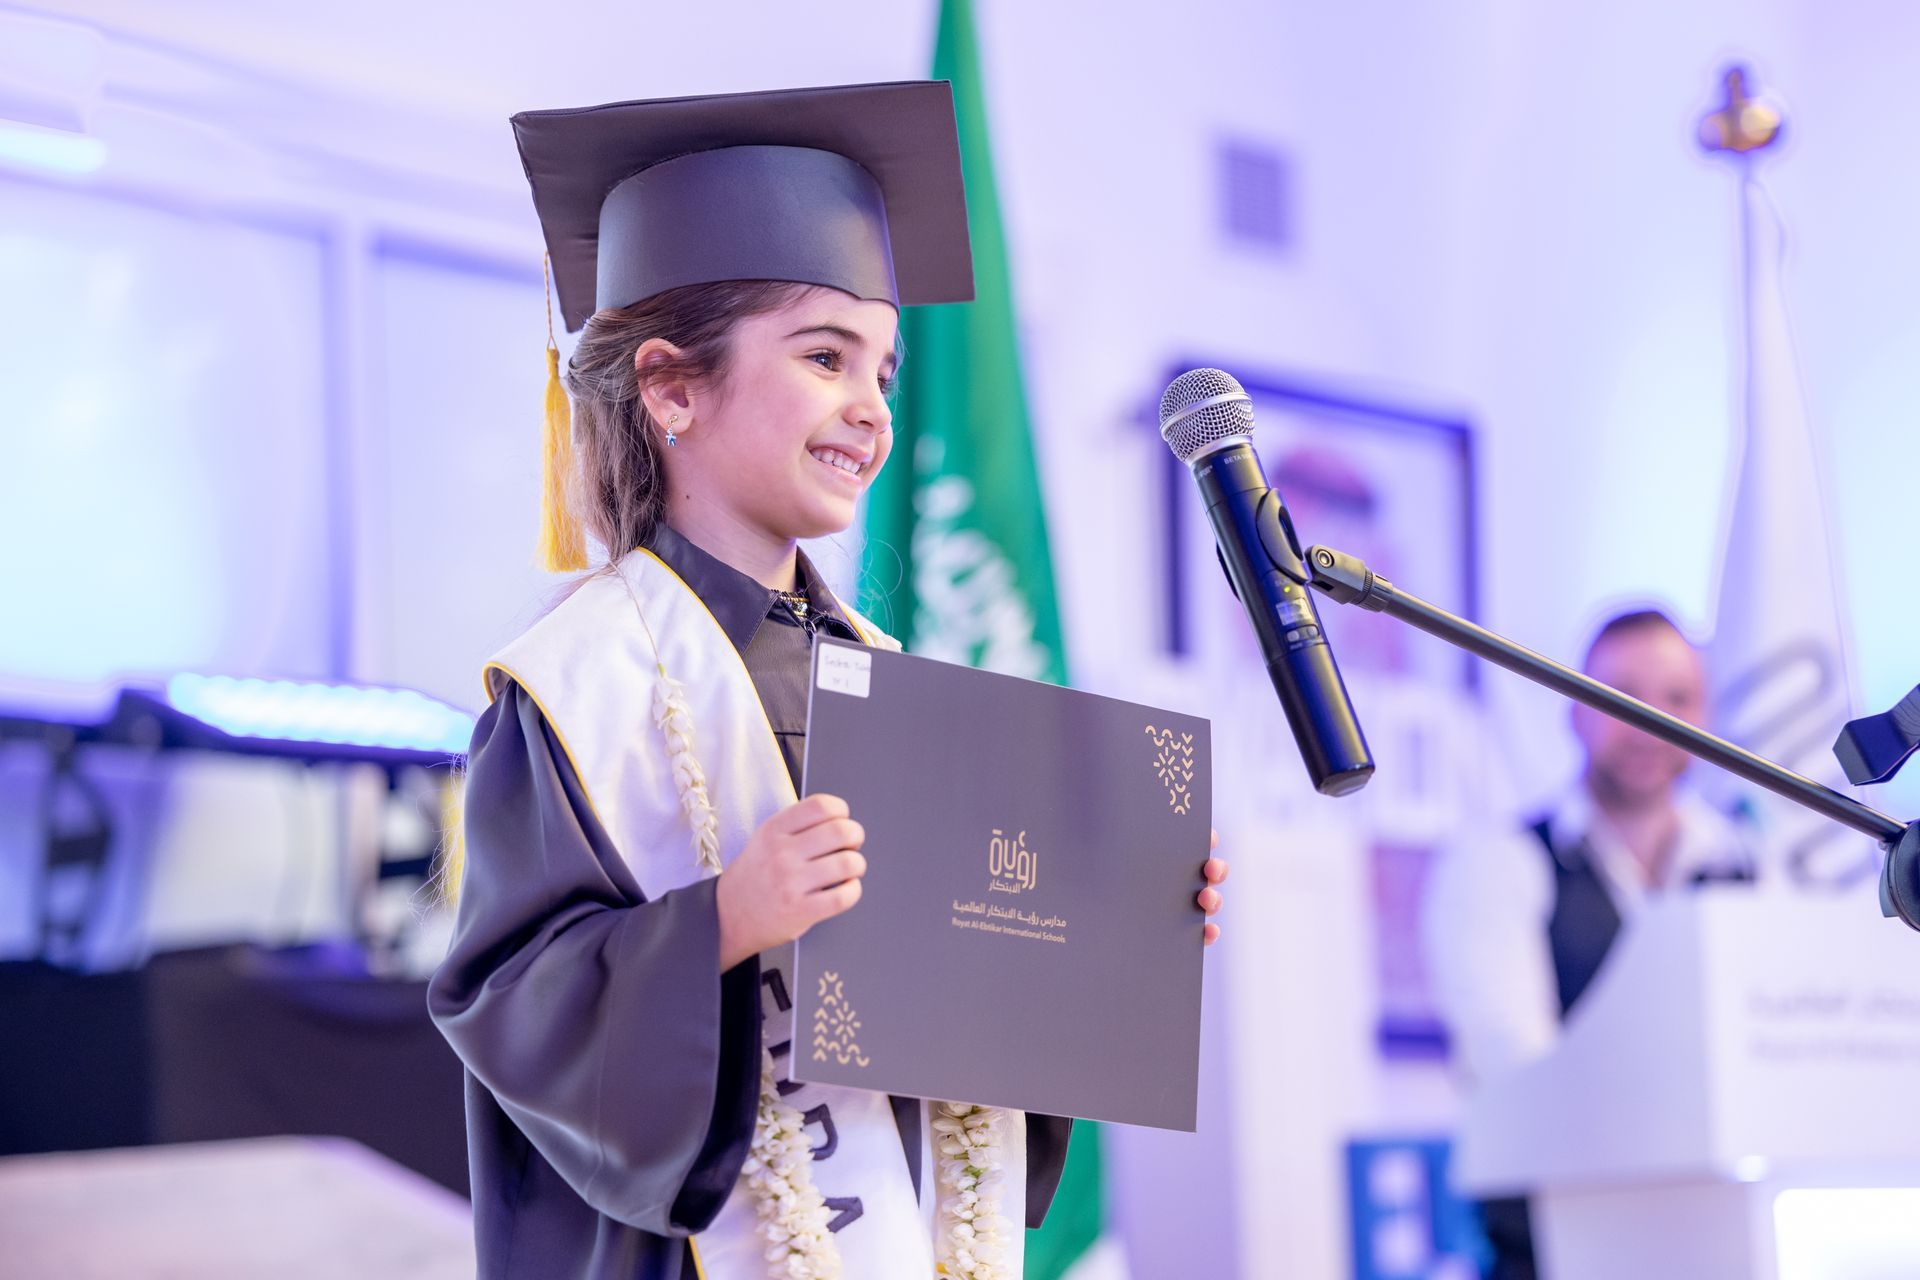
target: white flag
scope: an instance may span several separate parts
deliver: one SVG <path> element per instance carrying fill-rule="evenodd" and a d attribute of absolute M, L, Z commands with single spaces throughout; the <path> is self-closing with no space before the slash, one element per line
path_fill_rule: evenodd
<path fill-rule="evenodd" d="M 1714 636 L 1709 654 L 1717 732 L 1794 771 L 1844 791 L 1848 785 L 1830 749 L 1853 706 L 1844 595 L 1825 501 L 1821 457 L 1808 423 L 1793 351 L 1781 278 L 1785 236 L 1775 207 L 1751 173 L 1743 177 L 1745 360 L 1741 421 L 1734 452 L 1735 481 L 1719 571 Z M 1757 821 L 1766 864 L 1801 883 L 1851 884 L 1877 868 L 1871 841 L 1771 793 L 1754 788 L 1739 793 Z"/>

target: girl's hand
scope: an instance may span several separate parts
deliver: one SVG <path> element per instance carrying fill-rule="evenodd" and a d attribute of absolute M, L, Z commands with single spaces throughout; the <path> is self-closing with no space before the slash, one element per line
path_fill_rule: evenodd
<path fill-rule="evenodd" d="M 1203 865 L 1202 874 L 1208 885 L 1197 894 L 1197 903 L 1204 913 L 1210 917 L 1217 913 L 1223 902 L 1222 892 L 1215 886 L 1223 884 L 1227 878 L 1229 870 L 1227 861 L 1211 856 Z M 1203 936 L 1205 945 L 1212 945 L 1220 935 L 1220 925 L 1209 920 L 1204 926 Z M 1211 834 L 1210 848 L 1217 849 L 1219 842 L 1219 833 L 1215 829 Z"/>
<path fill-rule="evenodd" d="M 848 803 L 836 796 L 817 794 L 779 811 L 758 828 L 720 878 L 716 893 L 720 943 L 720 967 L 723 972 L 766 949 L 794 940 L 819 921 L 844 912 L 859 900 L 866 861 L 860 852 L 865 830 L 851 818 Z"/>

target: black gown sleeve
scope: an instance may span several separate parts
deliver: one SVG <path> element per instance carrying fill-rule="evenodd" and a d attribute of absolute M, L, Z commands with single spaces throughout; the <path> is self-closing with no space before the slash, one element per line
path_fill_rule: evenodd
<path fill-rule="evenodd" d="M 1026 1118 L 1026 1195 L 1025 1216 L 1027 1228 L 1037 1228 L 1042 1224 L 1058 1188 L 1064 1170 L 1073 1121 L 1067 1118 L 1029 1112 Z"/>
<path fill-rule="evenodd" d="M 560 745 L 530 696 L 511 684 L 480 719 L 469 759 L 465 813 L 466 861 L 453 944 L 429 988 L 431 1015 L 509 1126 L 474 1126 L 473 1139 L 533 1148 L 474 1153 L 474 1171 L 513 1186 L 475 1186 L 476 1213 L 572 1215 L 551 1200 L 553 1174 L 595 1213 L 651 1234 L 681 1236 L 703 1229 L 716 1216 L 737 1179 L 753 1133 L 759 1082 L 760 1005 L 757 959 L 720 974 L 715 880 L 701 881 L 648 901 L 592 811 Z M 535 1222 L 510 1236 L 546 1236 Z"/>

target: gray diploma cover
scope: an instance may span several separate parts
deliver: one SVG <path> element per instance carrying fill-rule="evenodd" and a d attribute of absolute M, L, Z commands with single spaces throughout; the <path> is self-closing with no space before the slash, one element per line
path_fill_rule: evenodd
<path fill-rule="evenodd" d="M 811 927 L 797 945 L 791 1078 L 1051 1114 L 1193 1131 L 1196 1124 L 1203 918 L 1196 904 L 1211 826 L 1210 725 L 1204 720 L 1045 684 L 825 638 L 815 641 L 803 791 L 842 796 L 866 831 L 864 896 L 850 911 Z"/>

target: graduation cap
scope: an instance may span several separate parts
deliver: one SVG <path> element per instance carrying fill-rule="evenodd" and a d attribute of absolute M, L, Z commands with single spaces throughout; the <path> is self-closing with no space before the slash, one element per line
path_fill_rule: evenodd
<path fill-rule="evenodd" d="M 918 81 L 634 101 L 581 109 L 525 112 L 511 119 L 545 235 L 565 325 L 578 330 L 596 309 L 627 306 L 681 285 L 755 279 L 817 284 L 896 305 L 966 301 L 973 296 L 971 258 L 951 86 L 945 81 Z"/>
<path fill-rule="evenodd" d="M 951 85 L 945 81 L 916 81 L 633 101 L 586 108 L 519 113 L 511 121 L 548 247 L 553 282 L 567 330 L 579 330 L 596 310 L 629 306 L 676 287 L 736 280 L 769 280 L 821 285 L 894 305 L 966 301 L 974 297 L 970 245 Z M 586 566 L 584 534 L 567 509 L 566 482 L 573 468 L 570 415 L 551 335 L 547 351 L 545 510 L 540 557 L 549 571 L 577 570 Z"/>

